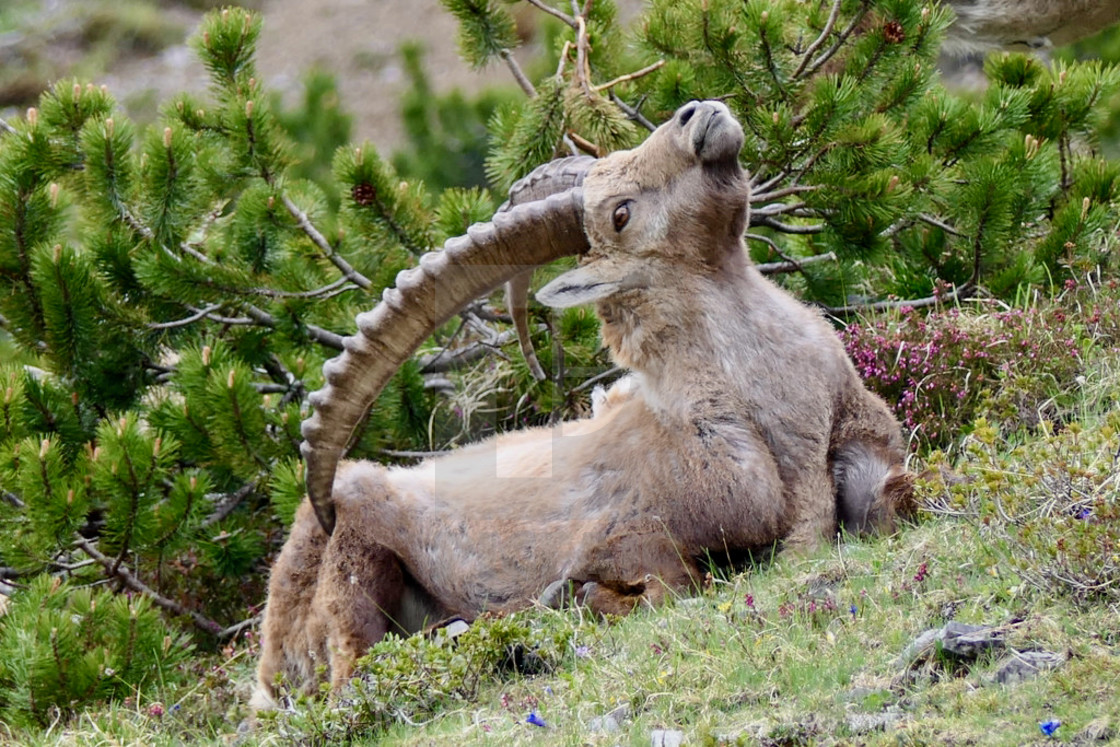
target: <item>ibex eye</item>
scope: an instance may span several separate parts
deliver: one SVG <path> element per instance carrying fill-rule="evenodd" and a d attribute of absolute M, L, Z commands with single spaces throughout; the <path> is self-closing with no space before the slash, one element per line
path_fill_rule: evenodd
<path fill-rule="evenodd" d="M 615 230 L 619 233 L 626 225 L 630 218 L 630 213 L 629 202 L 625 202 L 616 207 L 612 217 Z"/>

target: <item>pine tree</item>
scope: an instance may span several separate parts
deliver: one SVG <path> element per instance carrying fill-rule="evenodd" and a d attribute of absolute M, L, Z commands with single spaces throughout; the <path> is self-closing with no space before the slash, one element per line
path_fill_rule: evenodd
<path fill-rule="evenodd" d="M 327 175 L 322 154 L 292 142 L 291 132 L 334 144 L 346 137 L 343 116 L 311 116 L 331 91 L 321 80 L 304 116 L 282 117 L 253 67 L 260 16 L 233 8 L 208 14 L 194 43 L 213 80 L 207 100 L 181 94 L 166 104 L 160 122 L 140 131 L 119 112 L 109 92 L 75 81 L 59 82 L 23 118 L 0 124 L 0 334 L 0 543 L 0 569 L 17 590 L 11 613 L 0 619 L 0 711 L 42 720 L 50 702 L 64 708 L 140 685 L 183 646 L 145 644 L 142 661 L 108 648 L 105 630 L 133 624 L 145 641 L 164 640 L 164 625 L 190 630 L 201 647 L 230 636 L 263 600 L 264 573 L 303 492 L 298 446 L 307 393 L 321 386 L 321 363 L 337 354 L 356 314 L 373 306 L 399 270 L 492 211 L 509 184 L 545 160 L 582 151 L 598 154 L 633 145 L 687 99 L 719 97 L 740 117 L 748 137 L 742 160 L 753 175 L 751 255 L 790 287 L 839 314 L 903 302 L 920 307 L 981 294 L 1008 298 L 1108 261 L 1098 250 L 1114 223 L 1119 168 L 1094 150 L 1094 129 L 1119 76 L 1109 66 L 996 54 L 987 61 L 988 91 L 965 98 L 941 87 L 934 61 L 949 12 L 920 0 L 653 0 L 629 40 L 609 0 L 593 0 L 577 10 L 556 2 L 539 14 L 554 44 L 538 74 L 526 75 L 510 54 L 518 39 L 508 8 L 495 0 L 444 0 L 461 24 L 461 47 L 472 64 L 507 64 L 521 93 L 492 99 L 485 170 L 491 188 L 445 185 L 449 176 L 414 158 L 387 159 L 368 144 L 338 146 Z M 354 440 L 351 454 L 386 462 L 446 448 L 486 433 L 581 412 L 593 381 L 612 375 L 591 312 L 577 308 L 553 317 L 534 307 L 535 343 L 552 378 L 537 383 L 517 354 L 493 354 L 512 338 L 499 302 L 487 298 L 444 326 L 387 387 Z M 467 106 L 413 97 L 405 109 L 414 125 Z M 458 133 L 446 117 L 424 146 L 448 154 Z M 103 582 L 134 599 L 118 603 L 88 587 Z M 397 168 L 443 182 L 439 193 Z M 112 610 L 95 626 L 86 622 L 93 610 Z"/>

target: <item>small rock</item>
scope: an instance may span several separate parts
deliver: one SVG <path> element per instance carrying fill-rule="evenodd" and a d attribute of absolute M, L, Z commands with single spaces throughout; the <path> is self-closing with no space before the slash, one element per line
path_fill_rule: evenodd
<path fill-rule="evenodd" d="M 1003 630 L 987 626 L 976 626 L 950 621 L 941 630 L 940 638 L 943 650 L 958 656 L 969 658 L 976 658 L 981 653 L 991 648 L 1003 647 Z"/>
<path fill-rule="evenodd" d="M 852 734 L 864 734 L 875 731 L 884 731 L 896 725 L 902 718 L 902 713 L 894 709 L 878 713 L 857 713 L 849 714 L 847 718 L 847 725 Z"/>
<path fill-rule="evenodd" d="M 701 597 L 687 597 L 675 601 L 676 606 L 685 608 L 706 606 L 711 602 L 707 598 Z"/>
<path fill-rule="evenodd" d="M 677 730 L 653 730 L 651 733 L 651 747 L 681 747 L 684 742 L 684 732 Z"/>
<path fill-rule="evenodd" d="M 1047 651 L 1017 651 L 1001 660 L 994 675 L 994 681 L 1000 684 L 1011 685 L 1033 678 L 1042 672 L 1054 669 L 1064 664 L 1067 659 L 1066 655 Z"/>
<path fill-rule="evenodd" d="M 843 693 L 842 698 L 846 701 L 854 703 L 858 703 L 873 698 L 885 701 L 889 701 L 893 696 L 888 688 L 878 687 L 854 686 Z"/>
<path fill-rule="evenodd" d="M 621 726 L 630 718 L 630 710 L 628 706 L 624 705 L 617 708 L 605 715 L 592 718 L 588 723 L 588 729 L 593 732 L 611 733 L 615 733 L 621 730 Z"/>
<path fill-rule="evenodd" d="M 470 624 L 461 619 L 456 619 L 444 627 L 443 631 L 447 638 L 453 639 L 461 635 L 470 629 Z"/>
<path fill-rule="evenodd" d="M 961 658 L 974 659 L 983 651 L 1003 646 L 1003 629 L 987 626 L 977 626 L 951 621 L 942 627 L 925 631 L 909 644 L 896 661 L 896 666 L 904 670 L 930 658 L 939 644 L 942 650 Z"/>
<path fill-rule="evenodd" d="M 1102 717 L 1092 721 L 1088 724 L 1076 735 L 1075 742 L 1079 743 L 1097 741 L 1105 742 L 1116 738 L 1116 730 L 1112 725 L 1109 717 Z"/>

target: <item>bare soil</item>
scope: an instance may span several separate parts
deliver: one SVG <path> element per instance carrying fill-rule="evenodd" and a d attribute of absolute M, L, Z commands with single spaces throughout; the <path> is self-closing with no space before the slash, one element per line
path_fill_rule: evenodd
<path fill-rule="evenodd" d="M 288 104 L 299 101 L 305 72 L 316 66 L 334 73 L 338 81 L 343 107 L 354 116 L 354 139 L 370 141 L 385 154 L 402 142 L 402 130 L 399 117 L 399 102 L 407 84 L 398 50 L 407 41 L 420 41 L 426 48 L 425 62 L 435 91 L 441 93 L 457 88 L 470 92 L 492 85 L 512 85 L 513 79 L 506 67 L 494 64 L 480 71 L 473 70 L 459 57 L 456 43 L 457 21 L 434 0 L 265 0 L 258 5 L 265 21 L 258 47 L 258 67 L 269 90 L 280 91 Z M 157 103 L 182 90 L 205 91 L 208 81 L 204 70 L 186 43 L 201 17 L 201 13 L 184 16 L 188 30 L 183 44 L 169 47 L 155 57 L 126 59 L 117 64 L 96 82 L 106 84 L 121 102 Z"/>

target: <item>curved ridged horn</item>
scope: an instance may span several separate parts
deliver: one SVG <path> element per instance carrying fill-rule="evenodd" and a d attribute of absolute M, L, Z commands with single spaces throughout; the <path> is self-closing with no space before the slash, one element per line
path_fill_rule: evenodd
<path fill-rule="evenodd" d="M 357 316 L 358 334 L 344 338 L 344 353 L 324 363 L 325 386 L 309 396 L 316 412 L 303 422 L 301 451 L 307 463 L 307 492 L 320 523 L 328 535 L 334 531 L 335 511 L 330 499 L 336 469 L 356 426 L 393 374 L 433 331 L 477 297 L 492 291 L 528 266 L 535 266 L 587 251 L 588 243 L 582 224 L 583 192 L 578 187 L 495 214 L 492 222 L 472 225 L 465 235 L 447 240 L 442 251 L 423 254 L 417 267 L 398 273 L 395 288 L 385 289 L 382 300 L 373 310 Z"/>
<path fill-rule="evenodd" d="M 507 200 L 497 211 L 504 212 L 515 206 L 539 200 L 556 193 L 582 185 L 585 175 L 596 159 L 590 156 L 574 156 L 548 162 L 538 167 L 511 186 Z M 521 351 L 531 373 L 538 381 L 547 378 L 538 360 L 531 342 L 528 318 L 528 298 L 533 272 L 532 267 L 510 279 L 506 285 L 506 302 L 514 323 Z"/>

